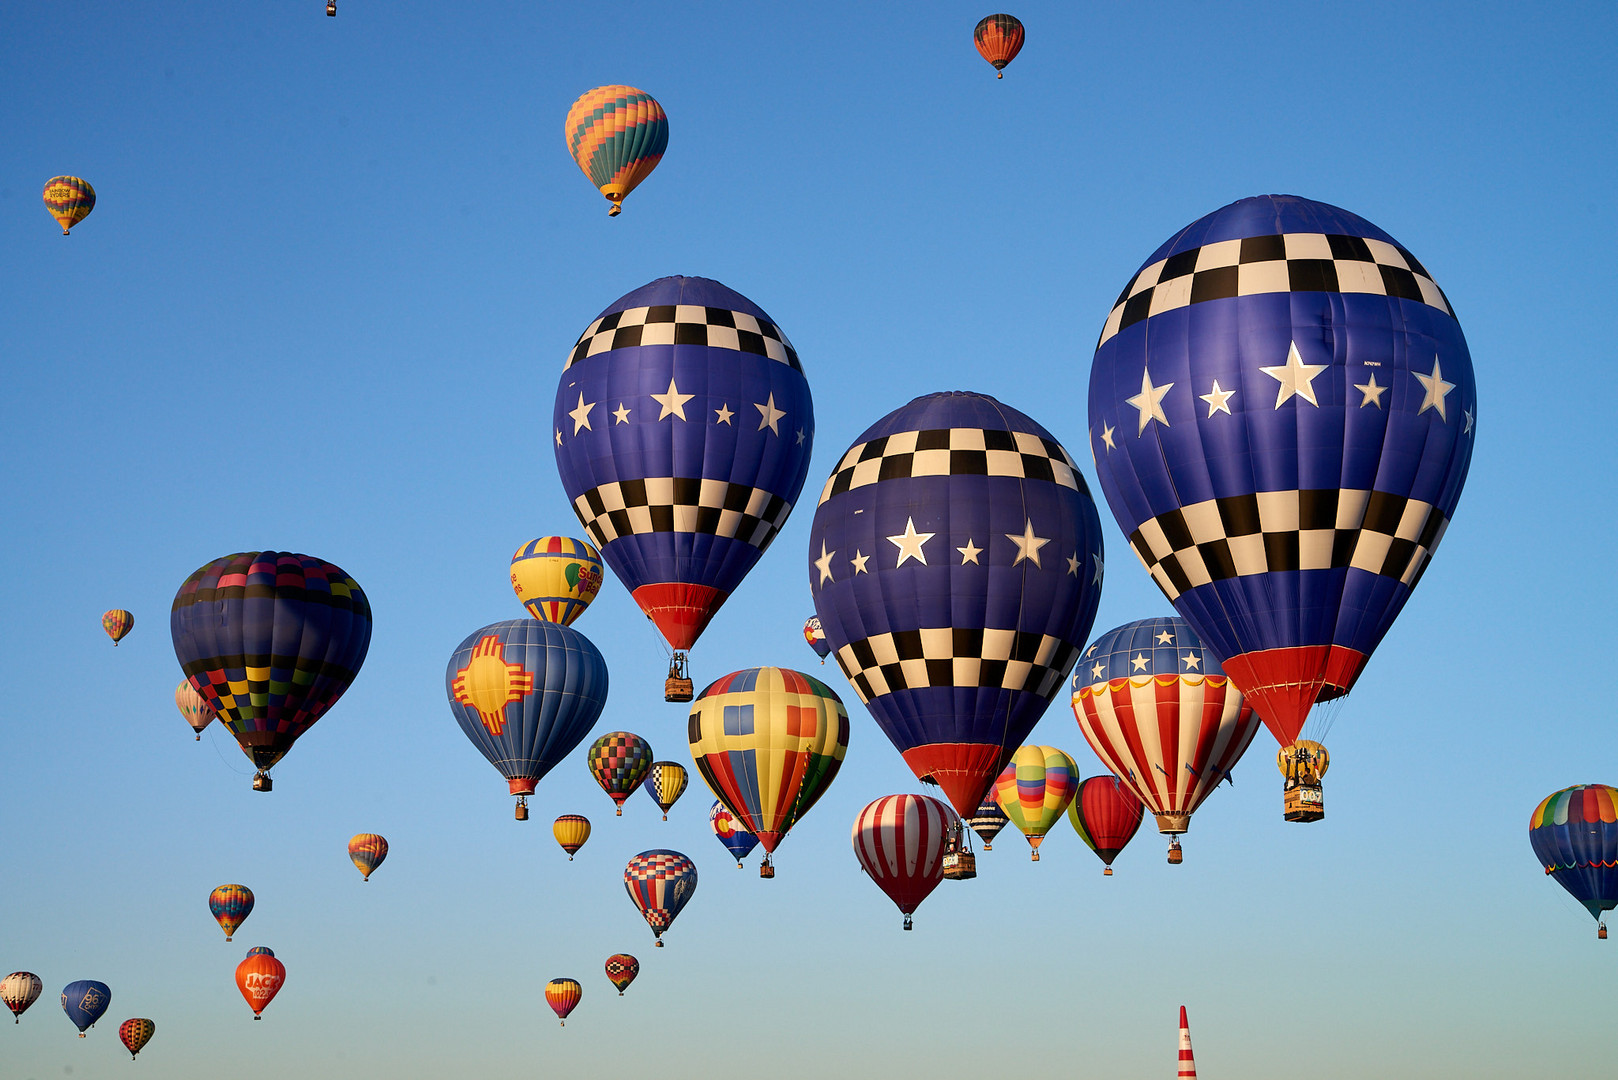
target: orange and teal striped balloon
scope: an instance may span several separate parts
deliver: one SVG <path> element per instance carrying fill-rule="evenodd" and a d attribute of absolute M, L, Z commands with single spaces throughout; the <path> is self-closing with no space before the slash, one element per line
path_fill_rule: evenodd
<path fill-rule="evenodd" d="M 56 176 L 47 181 L 43 193 L 43 199 L 48 210 L 62 228 L 64 236 L 68 235 L 71 228 L 86 217 L 93 210 L 96 200 L 95 191 L 88 181 L 75 176 Z"/>
<path fill-rule="evenodd" d="M 1031 859 L 1039 862 L 1038 849 L 1045 835 L 1061 818 L 1076 794 L 1080 778 L 1076 764 L 1068 754 L 1054 747 L 1039 745 L 1020 746 L 995 782 L 994 793 L 996 801 L 1012 823 L 1022 831 L 1033 849 Z"/>
<path fill-rule="evenodd" d="M 590 90 L 574 101 L 565 121 L 565 136 L 570 154 L 588 178 L 611 203 L 609 217 L 620 213 L 622 200 L 652 172 L 665 152 L 668 140 L 668 119 L 659 103 L 643 91 L 624 85 L 609 85 Z"/>
<path fill-rule="evenodd" d="M 389 846 L 385 838 L 377 834 L 361 833 L 352 837 L 348 844 L 348 853 L 353 863 L 364 875 L 364 880 L 368 881 L 369 876 L 387 857 Z"/>

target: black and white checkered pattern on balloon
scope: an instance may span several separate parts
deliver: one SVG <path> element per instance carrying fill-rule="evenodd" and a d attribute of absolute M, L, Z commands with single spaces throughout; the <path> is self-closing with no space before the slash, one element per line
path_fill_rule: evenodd
<path fill-rule="evenodd" d="M 1380 294 L 1424 303 L 1454 316 L 1446 297 L 1417 259 L 1400 247 L 1376 239 L 1315 233 L 1292 233 L 1227 240 L 1185 251 L 1143 267 L 1123 290 L 1105 322 L 1097 347 L 1122 330 L 1153 315 L 1213 299 L 1288 291 Z"/>
<path fill-rule="evenodd" d="M 931 687 L 993 687 L 1030 692 L 1050 701 L 1064 684 L 1081 648 L 1049 635 L 1004 630 L 942 627 L 880 634 L 845 645 L 834 655 L 864 704 L 895 690 Z"/>
<path fill-rule="evenodd" d="M 792 504 L 764 489 L 720 480 L 679 478 L 651 478 L 605 484 L 588 490 L 574 500 L 576 512 L 596 544 L 602 546 L 622 536 L 659 532 L 699 533 L 739 539 L 763 551 L 768 547 L 788 517 Z"/>
<path fill-rule="evenodd" d="M 1147 521 L 1128 536 L 1129 543 L 1171 602 L 1184 592 L 1212 581 L 1271 572 L 1351 567 L 1398 580 L 1413 589 L 1447 526 L 1447 520 L 1432 504 L 1377 491 L 1325 489 L 1270 492 L 1210 500 L 1174 510 Z"/>
<path fill-rule="evenodd" d="M 1088 494 L 1088 489 L 1072 458 L 1059 443 L 1025 432 L 971 428 L 956 428 L 901 432 L 855 445 L 846 453 L 823 488 L 820 504 L 836 495 L 888 479 L 930 476 L 977 475 L 1045 480 Z"/>
<path fill-rule="evenodd" d="M 647 345 L 693 344 L 733 350 L 765 357 L 786 364 L 798 372 L 802 370 L 797 354 L 783 333 L 771 322 L 746 313 L 717 308 L 691 305 L 659 305 L 627 309 L 602 316 L 589 326 L 571 352 L 563 370 L 584 359 L 615 349 Z"/>

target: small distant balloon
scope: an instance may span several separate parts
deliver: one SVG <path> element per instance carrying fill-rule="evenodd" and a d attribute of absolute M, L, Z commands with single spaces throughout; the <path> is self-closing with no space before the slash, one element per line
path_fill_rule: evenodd
<path fill-rule="evenodd" d="M 264 955 L 272 957 L 275 955 L 271 948 L 264 946 L 256 946 L 248 950 L 246 956 L 250 957 L 260 955 Z"/>
<path fill-rule="evenodd" d="M 667 820 L 669 810 L 684 792 L 688 784 L 688 771 L 678 763 L 667 761 L 653 762 L 647 774 L 644 786 L 650 796 L 663 812 L 663 820 Z"/>
<path fill-rule="evenodd" d="M 0 999 L 14 1014 L 14 1023 L 20 1023 L 20 1015 L 30 1007 L 40 996 L 43 986 L 42 980 L 34 972 L 18 971 L 10 974 L 0 981 Z"/>
<path fill-rule="evenodd" d="M 574 622 L 592 602 L 603 583 L 604 568 L 598 551 L 586 542 L 568 537 L 548 536 L 531 541 L 515 551 L 510 564 L 510 581 L 518 599 L 534 619 L 566 626 Z"/>
<path fill-rule="evenodd" d="M 649 94 L 627 85 L 612 85 L 595 88 L 580 96 L 568 110 L 564 132 L 568 150 L 581 170 L 611 204 L 608 216 L 618 216 L 623 199 L 655 169 L 668 146 L 668 120 L 661 105 Z"/>
<path fill-rule="evenodd" d="M 630 732 L 614 731 L 596 739 L 587 750 L 587 763 L 594 778 L 617 806 L 616 816 L 621 816 L 623 803 L 645 779 L 653 762 L 652 749 L 647 741 Z"/>
<path fill-rule="evenodd" d="M 150 1040 L 155 1031 L 155 1024 L 152 1020 L 144 1018 L 132 1018 L 123 1022 L 119 1029 L 119 1037 L 131 1054 L 133 1060 Z"/>
<path fill-rule="evenodd" d="M 640 968 L 638 959 L 632 955 L 619 953 L 608 957 L 605 963 L 605 972 L 611 983 L 617 988 L 619 996 L 623 996 L 625 991 L 638 975 Z"/>
<path fill-rule="evenodd" d="M 201 694 L 186 680 L 179 684 L 175 693 L 175 700 L 177 708 L 195 733 L 196 740 L 200 742 L 200 732 L 208 726 L 217 717 L 217 713 Z"/>
<path fill-rule="evenodd" d="M 1145 810 L 1144 804 L 1115 776 L 1109 773 L 1087 778 L 1079 786 L 1077 793 L 1067 809 L 1067 816 L 1075 831 L 1085 843 L 1104 863 L 1104 876 L 1112 876 L 1112 862 L 1139 829 Z"/>
<path fill-rule="evenodd" d="M 85 1037 L 86 1030 L 100 1019 L 110 1004 L 110 988 L 104 983 L 93 980 L 78 980 L 67 985 L 62 992 L 61 1001 L 62 1007 L 70 1020 L 78 1029 L 80 1038 Z"/>
<path fill-rule="evenodd" d="M 43 199 L 48 210 L 62 228 L 64 237 L 68 235 L 71 228 L 87 217 L 94 207 L 96 200 L 95 191 L 88 181 L 75 176 L 56 176 L 47 181 L 43 193 Z"/>
<path fill-rule="evenodd" d="M 557 978 L 549 981 L 545 988 L 545 997 L 547 1002 L 559 1018 L 560 1025 L 565 1027 L 565 1019 L 574 1009 L 582 998 L 582 988 L 579 982 L 570 978 Z"/>
<path fill-rule="evenodd" d="M 803 629 L 803 633 L 807 642 L 820 659 L 822 666 L 826 657 L 830 652 L 830 647 L 818 616 L 812 616 L 806 620 Z"/>
<path fill-rule="evenodd" d="M 104 613 L 102 617 L 102 625 L 104 630 L 112 640 L 115 646 L 130 632 L 134 623 L 133 615 L 129 611 L 120 609 L 113 609 Z"/>
<path fill-rule="evenodd" d="M 285 965 L 268 949 L 260 947 L 250 951 L 236 969 L 235 976 L 238 989 L 253 1012 L 255 1021 L 261 1019 L 261 1014 L 278 993 L 284 983 L 286 972 Z"/>
<path fill-rule="evenodd" d="M 724 805 L 721 801 L 716 799 L 710 811 L 710 826 L 715 835 L 737 861 L 737 868 L 740 869 L 744 866 L 742 861 L 758 844 L 758 838 L 743 825 Z"/>
<path fill-rule="evenodd" d="M 985 851 L 992 851 L 992 841 L 1003 829 L 1009 823 L 1009 819 L 995 800 L 992 788 L 975 812 L 966 822 L 983 841 Z"/>
<path fill-rule="evenodd" d="M 1048 831 L 1059 821 L 1074 797 L 1079 781 L 1079 772 L 1072 758 L 1057 748 L 1040 745 L 1026 745 L 1018 748 L 996 781 L 995 790 L 996 799 L 1010 821 L 1022 831 L 1030 844 L 1032 861 L 1039 861 L 1039 847 Z"/>
<path fill-rule="evenodd" d="M 1016 57 L 1024 43 L 1025 31 L 1020 21 L 1012 15 L 1002 13 L 987 16 L 980 20 L 974 31 L 974 43 L 981 56 L 997 70 L 997 78 L 1003 78 L 1003 69 Z"/>
<path fill-rule="evenodd" d="M 353 863 L 362 873 L 366 882 L 371 873 L 380 866 L 387 856 L 389 849 L 388 841 L 378 834 L 362 833 L 354 836 L 348 843 L 348 853 Z"/>
<path fill-rule="evenodd" d="M 1535 809 L 1530 818 L 1529 840 L 1545 872 L 1586 908 L 1598 922 L 1598 936 L 1606 937 L 1603 914 L 1618 905 L 1618 788 L 1601 784 L 1577 785 L 1550 794 Z"/>
<path fill-rule="evenodd" d="M 663 947 L 661 937 L 694 894 L 698 878 L 696 867 L 690 858 L 679 852 L 666 849 L 652 849 L 639 854 L 630 860 L 624 872 L 624 882 L 627 893 L 654 933 L 655 947 Z"/>
<path fill-rule="evenodd" d="M 565 814 L 556 818 L 553 827 L 553 835 L 568 856 L 570 862 L 574 855 L 588 840 L 591 834 L 591 824 L 586 816 L 575 814 Z"/>
<path fill-rule="evenodd" d="M 245 886 L 234 883 L 216 887 L 210 895 L 208 902 L 210 911 L 226 934 L 226 940 L 231 941 L 234 933 L 251 912 L 254 905 L 254 894 Z"/>

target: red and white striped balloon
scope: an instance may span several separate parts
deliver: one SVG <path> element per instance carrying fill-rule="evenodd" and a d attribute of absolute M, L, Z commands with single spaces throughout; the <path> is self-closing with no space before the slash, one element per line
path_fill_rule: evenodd
<path fill-rule="evenodd" d="M 852 846 L 863 869 L 904 914 L 904 929 L 912 930 L 912 913 L 943 879 L 943 859 L 948 833 L 958 816 L 948 804 L 930 797 L 911 794 L 888 795 L 869 804 L 858 815 L 852 827 Z"/>

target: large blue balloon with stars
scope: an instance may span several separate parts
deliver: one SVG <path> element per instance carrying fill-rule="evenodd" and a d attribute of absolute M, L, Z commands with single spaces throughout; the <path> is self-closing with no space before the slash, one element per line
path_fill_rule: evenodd
<path fill-rule="evenodd" d="M 806 480 L 814 433 L 812 397 L 796 352 L 772 319 L 753 302 L 714 280 L 669 276 L 649 283 L 612 303 L 589 325 L 568 356 L 557 391 L 553 419 L 556 461 L 563 485 L 584 527 L 604 558 L 675 650 L 687 650 L 781 529 Z"/>
<path fill-rule="evenodd" d="M 1347 693 L 1417 583 L 1455 511 L 1472 455 L 1477 403 L 1471 358 L 1450 303 L 1421 262 L 1387 233 L 1346 210 L 1294 196 L 1272 195 L 1241 200 L 1196 221 L 1164 243 L 1129 281 L 1106 320 L 1093 361 L 1089 393 L 1090 440 L 1102 491 L 1137 556 L 1284 746 L 1295 741 L 1314 702 Z"/>
<path fill-rule="evenodd" d="M 1092 626 L 1102 586 L 1103 552 L 1098 513 L 1084 479 L 1066 450 L 1038 422 L 989 396 L 974 393 L 944 393 L 918 398 L 877 422 L 840 458 L 822 491 L 810 534 L 809 582 L 826 640 L 857 693 L 918 777 L 939 784 L 962 817 L 973 817 L 989 785 L 1033 727 L 1063 683 Z"/>

